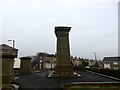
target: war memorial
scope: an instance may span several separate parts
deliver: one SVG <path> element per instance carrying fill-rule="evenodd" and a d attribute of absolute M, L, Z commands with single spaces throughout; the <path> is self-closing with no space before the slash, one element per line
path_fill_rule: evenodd
<path fill-rule="evenodd" d="M 50 88 L 54 89 L 53 88 L 58 90 L 59 89 L 72 90 L 71 87 L 74 88 L 81 88 L 81 90 L 87 90 L 91 88 L 92 90 L 96 90 L 96 88 L 100 90 L 120 90 L 120 80 L 106 76 L 101 75 L 96 73 L 84 70 L 80 70 L 81 77 L 80 75 L 79 79 L 74 73 L 73 67 L 70 60 L 70 51 L 69 38 L 69 34 L 71 27 L 63 26 L 57 26 L 59 27 L 55 27 L 55 34 L 57 38 L 56 55 L 56 67 L 54 68 L 54 72 L 51 76 L 51 78 L 48 78 L 48 75 L 52 72 L 50 71 L 43 71 L 38 73 L 34 73 L 31 68 L 31 58 L 29 57 L 22 57 L 20 58 L 21 62 L 19 73 L 19 74 L 15 79 L 13 70 L 14 58 L 18 56 L 17 55 L 18 49 L 12 48 L 8 46 L 4 45 L 5 47 L 4 49 L 3 46 L 0 48 L 2 53 L 1 57 L 0 57 L 2 61 L 2 74 L 1 72 L 2 78 L 2 83 L 3 85 L 12 84 L 14 80 L 14 84 L 18 85 L 20 90 L 30 89 L 33 90 L 41 90 L 44 88 L 46 89 Z M 16 90 L 14 89 L 13 88 L 9 90 Z M 9 51 L 11 53 L 6 53 Z"/>
<path fill-rule="evenodd" d="M 57 39 L 57 56 L 56 54 L 57 63 L 55 69 L 55 75 L 52 77 L 73 77 L 74 76 L 71 62 L 70 61 L 70 53 L 69 38 L 69 32 L 71 28 L 72 27 L 55 27 L 55 32 Z"/>

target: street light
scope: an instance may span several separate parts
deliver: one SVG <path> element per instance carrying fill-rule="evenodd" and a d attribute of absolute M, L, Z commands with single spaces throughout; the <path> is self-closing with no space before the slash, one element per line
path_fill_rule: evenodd
<path fill-rule="evenodd" d="M 96 52 L 93 52 L 93 53 L 95 56 L 95 67 L 97 67 L 98 66 L 97 61 L 97 59 Z"/>
<path fill-rule="evenodd" d="M 97 52 L 93 52 L 93 53 L 95 56 L 95 60 L 97 60 L 96 53 Z"/>
<path fill-rule="evenodd" d="M 9 40 L 7 41 L 12 41 L 13 43 L 13 50 L 15 46 L 15 40 Z"/>

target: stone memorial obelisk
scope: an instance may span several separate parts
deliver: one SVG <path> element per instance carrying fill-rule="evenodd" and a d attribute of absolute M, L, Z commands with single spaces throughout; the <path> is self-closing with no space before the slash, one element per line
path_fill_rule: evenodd
<path fill-rule="evenodd" d="M 70 54 L 69 39 L 69 32 L 71 28 L 72 27 L 67 27 L 61 26 L 59 27 L 55 27 L 55 32 L 57 39 L 57 47 L 56 62 L 55 72 L 54 76 L 59 77 L 65 77 L 63 76 L 68 77 L 74 76 L 73 75 L 73 70 L 72 65 L 70 59 Z"/>

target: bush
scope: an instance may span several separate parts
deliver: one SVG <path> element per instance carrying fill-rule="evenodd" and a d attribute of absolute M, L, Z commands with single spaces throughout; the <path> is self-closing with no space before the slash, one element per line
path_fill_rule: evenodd
<path fill-rule="evenodd" d="M 74 72 L 76 70 L 86 70 L 86 68 L 82 66 L 74 66 L 73 68 Z"/>
<path fill-rule="evenodd" d="M 104 69 L 88 69 L 91 71 L 103 74 L 110 76 L 115 77 L 120 79 L 120 70 L 116 70 Z"/>

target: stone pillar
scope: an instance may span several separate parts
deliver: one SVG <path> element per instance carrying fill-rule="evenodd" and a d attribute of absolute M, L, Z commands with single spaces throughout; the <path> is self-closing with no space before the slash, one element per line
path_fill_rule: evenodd
<path fill-rule="evenodd" d="M 14 67 L 14 57 L 10 56 L 6 57 L 8 56 L 2 56 L 2 59 L 0 56 L 0 58 L 2 61 L 2 84 L 7 84 L 11 83 L 14 79 L 15 75 L 14 77 L 13 65 Z"/>
<path fill-rule="evenodd" d="M 29 57 L 21 57 L 20 60 L 21 60 L 20 69 L 20 75 L 27 74 L 28 74 L 32 73 L 31 62 L 31 58 Z"/>
<path fill-rule="evenodd" d="M 13 82 L 14 78 L 14 73 L 13 69 L 14 63 L 14 58 L 17 58 L 18 50 L 19 49 L 16 49 L 5 44 L 1 44 L 3 45 L 0 45 L 0 68 L 1 66 L 0 73 L 0 77 L 2 77 L 2 84 L 9 84 Z"/>
<path fill-rule="evenodd" d="M 0 87 L 2 87 L 2 58 L 0 56 Z M 1 50 L 0 53 L 1 55 Z"/>
<path fill-rule="evenodd" d="M 57 64 L 56 62 L 55 72 L 55 76 L 69 76 L 67 77 L 72 76 L 73 76 L 73 72 L 72 65 L 70 59 L 70 54 L 69 39 L 69 32 L 71 28 L 72 27 L 55 27 L 55 32 L 57 39 L 57 49 L 56 60 Z"/>

